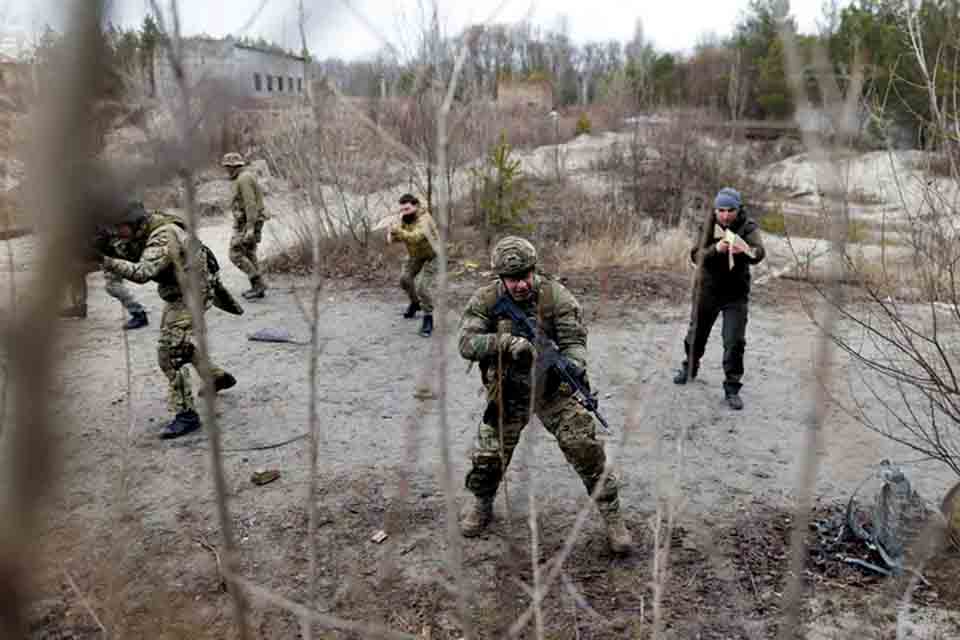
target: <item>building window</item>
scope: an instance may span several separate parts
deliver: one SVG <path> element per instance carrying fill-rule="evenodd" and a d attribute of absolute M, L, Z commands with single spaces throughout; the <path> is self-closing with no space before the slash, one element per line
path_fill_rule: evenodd
<path fill-rule="evenodd" d="M 302 78 L 298 78 L 297 81 L 297 89 L 298 93 L 302 93 Z"/>
<path fill-rule="evenodd" d="M 261 74 L 257 73 L 253 73 L 254 81 L 254 88 L 256 92 L 262 92 L 262 81 Z"/>
<path fill-rule="evenodd" d="M 267 91 L 273 92 L 273 77 L 269 74 L 266 76 L 267 80 Z"/>
<path fill-rule="evenodd" d="M 293 79 L 292 77 L 288 77 L 288 91 L 293 93 L 294 89 Z"/>

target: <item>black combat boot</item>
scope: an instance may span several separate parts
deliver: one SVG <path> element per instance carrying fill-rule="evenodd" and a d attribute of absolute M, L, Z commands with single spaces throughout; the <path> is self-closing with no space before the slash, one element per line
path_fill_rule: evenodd
<path fill-rule="evenodd" d="M 200 428 L 201 424 L 197 413 L 191 409 L 177 414 L 172 422 L 165 426 L 161 433 L 161 439 L 171 439 L 183 436 Z"/>
<path fill-rule="evenodd" d="M 236 378 L 231 374 L 224 371 L 214 379 L 214 388 L 217 392 L 231 388 L 236 385 Z"/>
<path fill-rule="evenodd" d="M 411 302 L 403 314 L 403 317 L 407 319 L 411 319 L 415 317 L 416 313 L 421 309 L 419 302 Z"/>
<path fill-rule="evenodd" d="M 419 335 L 423 337 L 428 337 L 432 334 L 433 326 L 433 318 L 431 313 L 427 313 L 423 315 L 423 320 L 421 328 L 419 331 Z"/>
<path fill-rule="evenodd" d="M 133 330 L 147 326 L 149 324 L 147 315 L 145 311 L 142 310 L 137 312 L 132 313 L 130 318 L 124 326 L 124 330 Z"/>
<path fill-rule="evenodd" d="M 251 280 L 251 289 L 244 291 L 241 295 L 248 300 L 264 298 L 267 287 L 263 281 L 262 276 L 254 276 Z"/>
<path fill-rule="evenodd" d="M 695 365 L 689 368 L 687 363 L 683 363 L 680 368 L 676 373 L 673 379 L 674 384 L 680 385 L 684 385 L 690 380 L 696 379 L 698 371 L 698 367 Z"/>
<path fill-rule="evenodd" d="M 725 393 L 725 398 L 727 403 L 731 409 L 738 411 L 744 409 L 744 404 L 742 400 L 737 392 L 729 392 L 729 391 Z"/>

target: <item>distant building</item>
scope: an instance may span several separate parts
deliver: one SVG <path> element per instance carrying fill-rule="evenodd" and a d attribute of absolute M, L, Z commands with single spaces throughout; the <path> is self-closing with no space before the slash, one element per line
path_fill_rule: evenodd
<path fill-rule="evenodd" d="M 269 50 L 235 42 L 231 39 L 189 38 L 184 41 L 184 70 L 192 85 L 196 85 L 208 81 L 228 82 L 237 96 L 256 99 L 293 99 L 304 95 L 306 90 L 304 74 L 304 58 L 279 51 Z M 154 62 L 156 90 L 159 95 L 169 95 L 175 92 L 176 82 L 170 65 L 164 52 L 157 52 Z"/>
<path fill-rule="evenodd" d="M 534 108 L 546 111 L 552 110 L 554 106 L 553 85 L 548 79 L 521 80 L 500 78 L 497 82 L 497 105 L 507 109 L 520 107 L 527 108 Z"/>

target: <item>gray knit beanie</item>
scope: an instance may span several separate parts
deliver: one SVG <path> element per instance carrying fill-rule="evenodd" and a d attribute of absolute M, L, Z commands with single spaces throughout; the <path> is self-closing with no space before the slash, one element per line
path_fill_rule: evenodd
<path fill-rule="evenodd" d="M 728 187 L 724 187 L 716 194 L 714 206 L 718 209 L 740 209 L 742 202 L 739 192 L 732 188 Z"/>

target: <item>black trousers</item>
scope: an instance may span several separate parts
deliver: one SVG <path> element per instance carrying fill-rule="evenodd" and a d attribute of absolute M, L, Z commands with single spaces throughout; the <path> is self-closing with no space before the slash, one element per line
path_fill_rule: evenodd
<path fill-rule="evenodd" d="M 742 385 L 740 381 L 744 372 L 744 356 L 746 344 L 745 336 L 748 319 L 748 300 L 746 296 L 730 299 L 719 298 L 705 291 L 692 314 L 689 328 L 684 343 L 685 358 L 683 364 L 685 370 L 692 362 L 692 371 L 697 372 L 699 363 L 704 354 L 710 333 L 718 317 L 722 314 L 723 366 L 725 377 L 723 385 L 726 393 L 737 393 Z"/>

